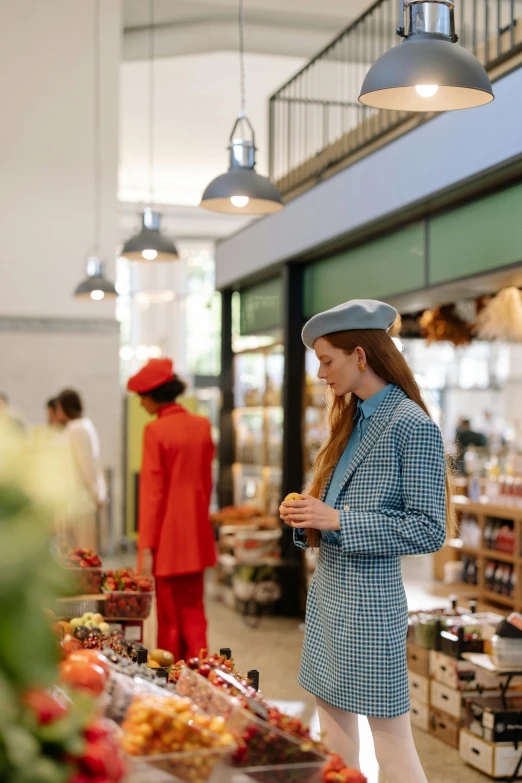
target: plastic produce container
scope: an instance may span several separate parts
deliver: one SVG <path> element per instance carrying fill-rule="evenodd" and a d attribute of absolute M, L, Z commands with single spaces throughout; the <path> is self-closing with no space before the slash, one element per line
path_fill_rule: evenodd
<path fill-rule="evenodd" d="M 186 783 L 207 783 L 218 769 L 226 765 L 236 748 L 233 738 L 224 720 L 206 715 L 195 707 L 190 700 L 161 690 L 153 686 L 135 693 L 127 710 L 126 718 L 121 725 L 122 732 L 120 743 L 123 750 L 132 759 L 146 762 L 150 766 Z"/>
<path fill-rule="evenodd" d="M 502 638 L 496 635 L 492 639 L 492 659 L 495 666 L 499 668 L 505 668 L 522 669 L 522 639 L 508 638 Z"/>
<path fill-rule="evenodd" d="M 106 597 L 104 605 L 103 614 L 106 620 L 129 619 L 147 619 L 151 611 L 153 598 L 156 592 L 112 591 L 108 591 L 104 589 L 103 592 Z"/>
<path fill-rule="evenodd" d="M 69 582 L 69 588 L 68 593 L 71 595 L 92 595 L 101 593 L 104 576 L 103 568 L 99 567 L 85 568 L 71 566 L 65 568 Z"/>
<path fill-rule="evenodd" d="M 232 764 L 234 768 L 243 772 L 250 778 L 261 783 L 288 783 L 292 781 L 303 781 L 303 783 L 314 783 L 320 779 L 321 768 L 327 763 L 326 757 L 313 748 L 312 743 L 294 737 L 252 714 L 241 705 L 238 700 L 227 695 L 192 669 L 184 668 L 176 686 L 176 691 L 179 695 L 190 698 L 198 708 L 210 715 L 219 715 L 225 718 L 229 729 L 237 743 L 237 748 L 232 756 Z"/>

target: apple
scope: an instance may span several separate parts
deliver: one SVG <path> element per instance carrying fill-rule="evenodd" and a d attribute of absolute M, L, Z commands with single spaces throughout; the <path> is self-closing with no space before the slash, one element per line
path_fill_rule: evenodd
<path fill-rule="evenodd" d="M 98 625 L 104 621 L 104 620 L 103 616 L 99 613 L 95 613 L 93 618 L 94 622 Z"/>
<path fill-rule="evenodd" d="M 102 635 L 107 636 L 110 634 L 110 627 L 108 623 L 106 622 L 101 622 L 98 627 L 102 634 Z"/>
<path fill-rule="evenodd" d="M 82 618 L 74 618 L 69 622 L 74 631 L 75 629 L 83 624 L 83 622 Z"/>

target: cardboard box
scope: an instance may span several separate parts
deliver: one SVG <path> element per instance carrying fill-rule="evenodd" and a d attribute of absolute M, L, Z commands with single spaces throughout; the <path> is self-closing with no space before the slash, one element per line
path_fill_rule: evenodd
<path fill-rule="evenodd" d="M 468 730 L 462 729 L 460 733 L 460 755 L 462 759 L 472 766 L 493 778 L 506 778 L 512 775 L 521 756 L 522 749 L 519 745 L 518 749 L 511 743 L 489 743 L 477 737 Z M 521 770 L 518 776 L 522 776 Z"/>
<path fill-rule="evenodd" d="M 479 689 L 498 689 L 499 685 L 498 677 L 465 660 L 458 660 L 450 656 L 431 650 L 429 657 L 430 676 L 437 681 L 455 690 L 472 691 Z"/>
<path fill-rule="evenodd" d="M 411 723 L 417 727 L 425 731 L 429 731 L 430 725 L 429 721 L 430 715 L 429 705 L 412 698 L 411 703 L 410 711 Z"/>
<path fill-rule="evenodd" d="M 430 676 L 430 651 L 411 642 L 407 642 L 407 653 L 408 669 L 413 672 L 427 678 Z"/>
<path fill-rule="evenodd" d="M 430 682 L 428 678 L 420 675 L 415 672 L 408 671 L 408 675 L 410 695 L 413 699 L 424 704 L 429 704 L 430 700 Z"/>
<path fill-rule="evenodd" d="M 459 748 L 459 738 L 461 725 L 461 721 L 446 713 L 432 706 L 430 709 L 430 732 L 439 739 L 452 747 Z"/>
<path fill-rule="evenodd" d="M 474 697 L 467 700 L 466 707 L 465 727 L 473 734 L 491 743 L 510 742 L 522 743 L 522 694 L 510 692 L 505 701 L 499 696 Z"/>

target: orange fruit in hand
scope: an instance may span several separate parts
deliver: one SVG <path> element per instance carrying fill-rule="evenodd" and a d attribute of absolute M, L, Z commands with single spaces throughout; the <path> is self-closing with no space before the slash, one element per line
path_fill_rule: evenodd
<path fill-rule="evenodd" d="M 289 494 L 285 497 L 284 502 L 291 501 L 295 501 L 302 500 L 302 496 L 298 493 L 293 492 Z"/>

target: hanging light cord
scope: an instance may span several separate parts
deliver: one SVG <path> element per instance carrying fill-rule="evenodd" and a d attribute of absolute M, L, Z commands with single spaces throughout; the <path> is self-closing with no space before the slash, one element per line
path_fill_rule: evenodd
<path fill-rule="evenodd" d="M 94 180 L 94 253 L 99 256 L 101 251 L 101 150 L 100 103 L 100 15 L 99 0 L 94 0 L 94 10 L 93 29 L 94 35 L 93 58 L 94 62 L 93 73 L 93 116 Z"/>
<path fill-rule="evenodd" d="M 153 205 L 154 187 L 154 59 L 155 55 L 154 48 L 154 0 L 149 0 L 149 198 L 151 209 Z"/>
<path fill-rule="evenodd" d="M 245 106 L 246 102 L 245 93 L 245 76 L 244 53 L 244 0 L 239 0 L 239 48 L 240 70 L 240 118 L 245 117 Z"/>

